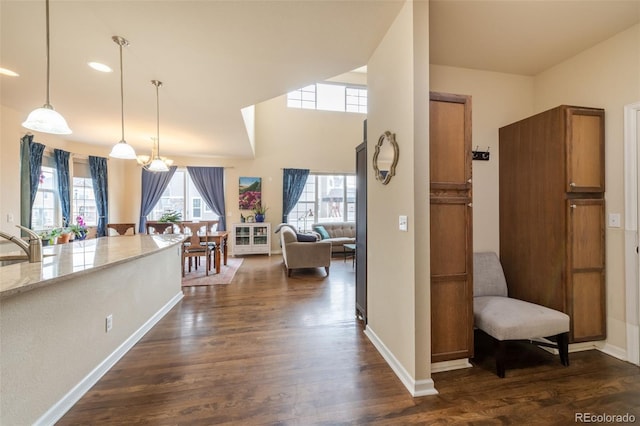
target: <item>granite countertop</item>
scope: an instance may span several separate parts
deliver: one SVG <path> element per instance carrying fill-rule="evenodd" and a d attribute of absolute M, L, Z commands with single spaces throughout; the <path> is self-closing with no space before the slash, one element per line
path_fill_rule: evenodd
<path fill-rule="evenodd" d="M 5 266 L 0 266 L 0 299 L 11 297 L 24 292 L 32 290 L 84 274 L 87 274 L 160 251 L 181 243 L 185 237 L 179 234 L 149 235 L 140 235 L 106 237 L 72 242 L 72 243 L 43 247 L 43 261 L 35 263 L 23 262 Z M 3 253 L 3 255 L 25 255 L 19 248 L 17 252 Z"/>

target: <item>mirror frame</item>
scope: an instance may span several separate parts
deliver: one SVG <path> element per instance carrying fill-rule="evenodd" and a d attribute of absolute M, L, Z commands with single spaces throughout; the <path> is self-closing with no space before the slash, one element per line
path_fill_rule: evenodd
<path fill-rule="evenodd" d="M 398 162 L 399 154 L 399 146 L 395 138 L 395 133 L 391 133 L 390 131 L 385 131 L 380 137 L 375 147 L 375 152 L 373 158 L 373 167 L 376 179 L 384 185 L 388 184 L 393 176 L 395 175 L 396 166 Z M 381 172 L 378 166 L 378 158 L 381 148 L 385 141 L 387 139 L 393 149 L 393 158 L 389 170 L 383 178 Z"/>

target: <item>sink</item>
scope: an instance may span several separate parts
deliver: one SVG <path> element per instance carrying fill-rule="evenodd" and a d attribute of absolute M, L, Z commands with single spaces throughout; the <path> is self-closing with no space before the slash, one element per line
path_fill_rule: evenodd
<path fill-rule="evenodd" d="M 28 262 L 28 257 L 27 257 L 23 255 L 3 255 L 5 256 L 0 256 L 0 267 L 5 266 L 7 266 L 18 263 Z M 54 256 L 54 254 L 43 254 L 43 258 L 50 257 Z"/>
<path fill-rule="evenodd" d="M 0 267 L 15 264 L 15 263 L 28 262 L 28 258 L 26 256 L 8 255 L 6 256 L 0 256 Z"/>

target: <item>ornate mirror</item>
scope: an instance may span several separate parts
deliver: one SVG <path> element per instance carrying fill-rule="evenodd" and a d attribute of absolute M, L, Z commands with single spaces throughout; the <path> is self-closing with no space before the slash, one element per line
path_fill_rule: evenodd
<path fill-rule="evenodd" d="M 398 161 L 399 153 L 399 147 L 395 139 L 395 134 L 388 131 L 385 131 L 380 137 L 376 146 L 373 161 L 373 166 L 376 179 L 385 185 L 389 183 L 391 177 L 395 175 L 395 169 Z"/>

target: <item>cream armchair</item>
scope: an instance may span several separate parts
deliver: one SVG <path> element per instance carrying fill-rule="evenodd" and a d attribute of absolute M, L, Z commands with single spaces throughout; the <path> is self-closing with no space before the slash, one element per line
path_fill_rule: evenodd
<path fill-rule="evenodd" d="M 280 239 L 285 267 L 290 277 L 293 269 L 324 267 L 328 277 L 331 261 L 331 243 L 327 241 L 305 242 L 298 242 L 297 235 L 290 227 L 280 227 Z"/>

